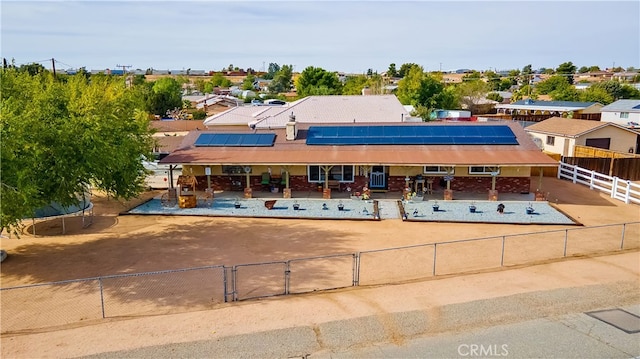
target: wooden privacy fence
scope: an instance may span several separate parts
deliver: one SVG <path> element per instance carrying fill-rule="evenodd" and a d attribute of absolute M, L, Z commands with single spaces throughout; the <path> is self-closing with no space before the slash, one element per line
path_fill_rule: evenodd
<path fill-rule="evenodd" d="M 574 148 L 574 157 L 583 157 L 606 158 L 640 158 L 640 155 L 638 155 L 631 153 L 618 152 L 610 150 L 587 146 L 575 145 Z"/>

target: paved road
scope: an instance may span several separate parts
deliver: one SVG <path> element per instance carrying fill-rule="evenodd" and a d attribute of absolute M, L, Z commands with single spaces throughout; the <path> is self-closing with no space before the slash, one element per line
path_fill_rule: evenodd
<path fill-rule="evenodd" d="M 614 303 L 627 303 L 638 299 L 636 283 L 621 282 L 613 284 L 560 289 L 450 305 L 441 308 L 437 314 L 421 311 L 393 313 L 386 316 L 370 316 L 323 323 L 316 326 L 296 327 L 213 339 L 153 346 L 138 349 L 105 353 L 82 357 L 88 359 L 184 357 L 195 358 L 305 358 L 311 359 L 342 358 L 464 358 L 483 357 L 538 358 L 627 358 L 640 357 L 640 333 L 630 334 L 581 312 L 618 306 Z M 640 315 L 640 303 L 620 307 L 631 313 Z M 494 322 L 512 322 L 488 327 L 484 318 L 492 318 Z M 555 315 L 570 309 L 578 312 L 569 314 Z M 430 335 L 416 335 L 425 331 L 440 332 Z M 459 329 L 468 327 L 475 328 L 470 330 Z M 564 298 L 573 298 L 570 302 Z"/>

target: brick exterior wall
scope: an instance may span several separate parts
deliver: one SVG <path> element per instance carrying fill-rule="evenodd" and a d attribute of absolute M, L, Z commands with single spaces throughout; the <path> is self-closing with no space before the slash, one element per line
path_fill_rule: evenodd
<path fill-rule="evenodd" d="M 455 191 L 478 193 L 483 193 L 491 190 L 491 177 L 455 177 L 451 184 L 451 189 Z M 496 177 L 496 190 L 500 193 L 529 193 L 530 189 L 530 177 Z M 211 185 L 214 190 L 233 191 L 242 192 L 245 186 L 246 176 L 211 176 Z M 290 187 L 293 193 L 297 191 L 317 191 L 318 184 L 308 182 L 307 176 L 290 176 Z M 402 192 L 406 183 L 404 176 L 390 176 L 387 180 L 387 190 L 393 192 Z M 363 187 L 368 186 L 368 178 L 361 176 L 356 176 L 353 183 L 343 183 L 341 188 L 343 192 L 348 187 L 352 188 L 352 192 L 361 192 Z M 262 176 L 251 176 L 250 179 L 252 190 L 257 192 L 264 190 L 261 184 Z M 446 187 L 443 177 L 431 176 L 434 180 L 433 185 L 433 191 L 443 191 Z M 206 176 L 196 176 L 198 182 L 197 189 L 203 191 L 207 188 L 207 180 Z M 240 182 L 238 185 L 233 186 L 232 181 Z"/>

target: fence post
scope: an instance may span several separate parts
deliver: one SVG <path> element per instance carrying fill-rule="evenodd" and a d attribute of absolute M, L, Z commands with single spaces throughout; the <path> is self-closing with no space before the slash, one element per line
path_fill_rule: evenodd
<path fill-rule="evenodd" d="M 557 174 L 557 178 L 560 179 L 562 178 L 562 175 L 561 174 L 564 167 L 564 163 L 562 162 L 563 161 L 559 162 Z"/>
<path fill-rule="evenodd" d="M 354 269 L 353 278 L 353 286 L 359 286 L 360 263 L 360 252 L 355 252 L 354 255 L 354 266 L 353 271 Z"/>
<path fill-rule="evenodd" d="M 590 182 L 589 187 L 592 191 L 594 188 L 595 172 L 596 171 L 591 171 Z"/>
<path fill-rule="evenodd" d="M 615 199 L 616 198 L 616 194 L 618 189 L 618 177 L 613 177 L 611 192 L 611 193 L 610 197 Z"/>
<path fill-rule="evenodd" d="M 433 260 L 433 264 L 432 275 L 435 276 L 436 274 L 436 267 L 437 247 L 437 243 L 434 243 L 434 249 Z"/>
<path fill-rule="evenodd" d="M 567 249 L 568 235 L 568 229 L 565 229 L 565 235 L 564 244 L 563 257 L 566 257 L 567 253 Z"/>
<path fill-rule="evenodd" d="M 500 266 L 503 267 L 504 263 L 504 258 L 505 244 L 505 240 L 506 236 L 502 236 L 502 244 L 501 257 L 501 261 Z"/>
<path fill-rule="evenodd" d="M 576 164 L 573 168 L 573 172 L 572 181 L 574 184 L 577 182 L 578 171 L 578 167 Z"/>
<path fill-rule="evenodd" d="M 232 278 L 231 283 L 232 281 L 232 301 L 238 301 L 237 288 L 237 266 L 234 265 L 232 268 L 232 273 L 231 271 Z"/>
<path fill-rule="evenodd" d="M 623 250 L 624 246 L 624 242 L 626 226 L 626 223 L 623 223 L 622 234 L 620 250 Z"/>
<path fill-rule="evenodd" d="M 284 274 L 285 278 L 284 287 L 284 295 L 289 295 L 290 293 L 290 260 L 285 262 L 285 270 Z"/>
<path fill-rule="evenodd" d="M 224 302 L 227 303 L 228 301 L 228 293 L 227 282 L 228 284 L 227 277 L 227 267 L 223 265 L 222 267 L 223 283 L 223 288 Z"/>
<path fill-rule="evenodd" d="M 98 278 L 99 283 L 100 295 L 101 305 L 102 317 L 103 319 L 106 318 L 105 313 L 104 297 L 103 290 L 103 282 L 101 277 Z"/>
<path fill-rule="evenodd" d="M 631 189 L 631 181 L 629 180 L 626 181 L 626 186 L 625 199 L 625 203 L 628 204 L 630 203 Z"/>

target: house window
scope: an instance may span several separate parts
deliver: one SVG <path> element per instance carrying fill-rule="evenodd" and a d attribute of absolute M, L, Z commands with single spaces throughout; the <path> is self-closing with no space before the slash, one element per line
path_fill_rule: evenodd
<path fill-rule="evenodd" d="M 469 174 L 493 175 L 495 173 L 496 175 L 500 173 L 500 169 L 495 167 L 483 166 L 470 166 L 469 169 Z"/>
<path fill-rule="evenodd" d="M 442 166 L 424 166 L 424 168 L 423 172 L 426 174 L 447 174 L 446 168 Z"/>
<path fill-rule="evenodd" d="M 552 146 L 554 145 L 555 141 L 555 137 L 553 136 L 547 136 L 546 139 L 546 144 Z"/>
<path fill-rule="evenodd" d="M 629 117 L 629 113 L 627 112 L 621 112 L 620 114 L 620 118 L 623 119 L 628 119 Z"/>
<path fill-rule="evenodd" d="M 354 166 L 350 166 L 334 165 L 329 172 L 329 180 L 336 180 L 342 182 L 354 182 Z M 308 174 L 309 182 L 324 182 L 325 173 L 321 166 L 308 166 Z"/>

